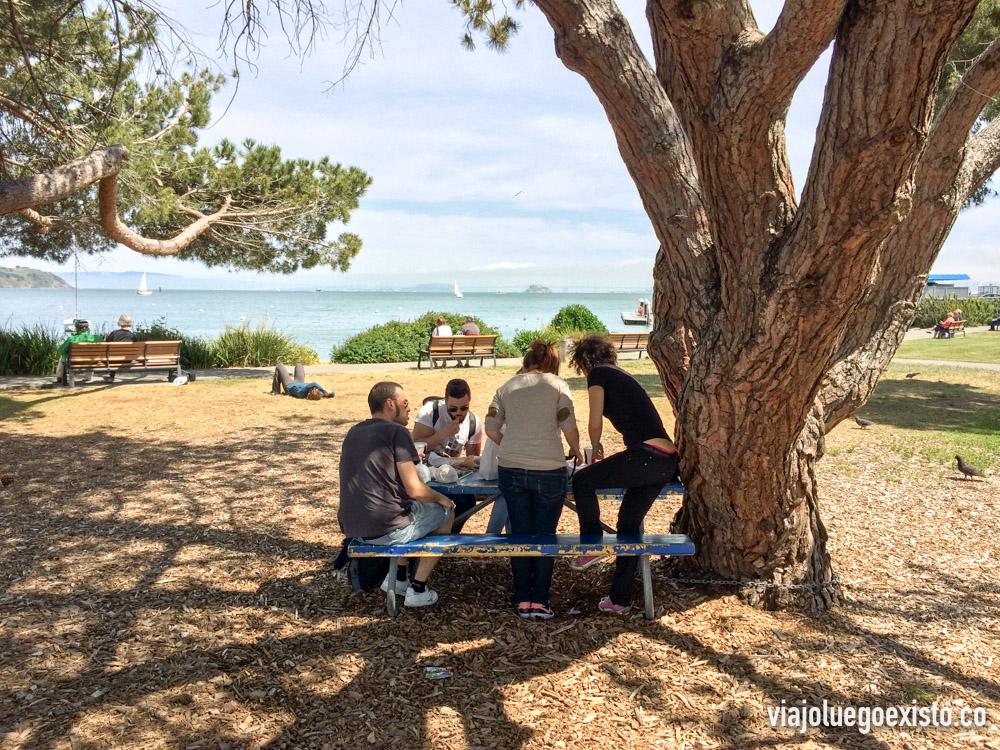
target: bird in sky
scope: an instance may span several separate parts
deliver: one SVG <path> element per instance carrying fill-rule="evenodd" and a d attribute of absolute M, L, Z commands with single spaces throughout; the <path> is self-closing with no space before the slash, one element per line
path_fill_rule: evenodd
<path fill-rule="evenodd" d="M 519 191 L 512 197 L 519 197 L 523 192 L 523 190 Z"/>
<path fill-rule="evenodd" d="M 875 423 L 870 420 L 865 419 L 855 416 L 855 420 L 858 425 L 863 429 L 865 429 Z"/>
<path fill-rule="evenodd" d="M 905 375 L 906 378 L 911 379 L 915 377 L 921 373 L 918 372 L 910 372 Z"/>
<path fill-rule="evenodd" d="M 960 455 L 956 455 L 957 465 L 960 472 L 967 478 L 980 477 L 986 477 L 983 473 L 974 467 L 966 463 Z"/>

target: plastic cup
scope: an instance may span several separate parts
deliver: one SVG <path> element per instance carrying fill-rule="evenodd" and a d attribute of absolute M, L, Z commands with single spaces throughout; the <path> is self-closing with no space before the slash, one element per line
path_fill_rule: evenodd
<path fill-rule="evenodd" d="M 415 442 L 415 446 L 419 456 L 423 459 L 426 455 L 427 443 L 422 441 L 418 441 L 420 442 Z"/>
<path fill-rule="evenodd" d="M 584 449 L 585 464 L 590 464 L 594 463 L 593 450 L 591 446 L 586 446 Z"/>

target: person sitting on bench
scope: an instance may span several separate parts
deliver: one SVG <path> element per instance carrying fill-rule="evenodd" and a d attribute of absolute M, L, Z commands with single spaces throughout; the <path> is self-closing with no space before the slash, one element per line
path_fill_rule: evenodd
<path fill-rule="evenodd" d="M 105 340 L 108 342 L 119 342 L 134 343 L 138 340 L 136 334 L 130 330 L 133 325 L 130 316 L 124 314 L 119 317 L 118 322 L 119 328 L 108 335 Z"/>
<path fill-rule="evenodd" d="M 59 360 L 55 377 L 57 383 L 66 384 L 68 380 L 67 371 L 67 361 L 71 344 L 83 342 L 90 343 L 104 341 L 101 336 L 90 331 L 90 321 L 83 319 L 73 319 L 73 326 L 74 332 L 63 341 L 58 347 Z M 92 373 L 89 369 L 82 373 L 81 378 L 82 382 L 89 382 L 92 377 Z"/>
<path fill-rule="evenodd" d="M 294 381 L 283 364 L 279 362 L 276 367 L 273 377 L 271 395 L 280 395 L 283 389 L 285 394 L 298 398 L 305 398 L 311 400 L 334 397 L 335 393 L 324 389 L 315 382 L 306 383 L 304 368 L 302 364 L 296 364 L 294 370 Z"/>
<path fill-rule="evenodd" d="M 375 545 L 405 544 L 433 533 L 446 534 L 452 527 L 454 503 L 419 480 L 415 466 L 418 456 L 412 437 L 405 426 L 409 420 L 410 406 L 405 393 L 398 383 L 384 381 L 375 384 L 367 397 L 372 417 L 352 427 L 344 438 L 340 458 L 340 500 L 338 520 L 345 537 L 358 538 Z M 438 600 L 438 594 L 425 586 L 438 558 L 420 557 L 412 580 L 383 581 L 382 590 L 393 584 L 397 593 L 405 593 L 404 606 L 413 607 L 430 606 Z M 400 566 L 397 573 L 405 577 L 406 567 Z"/>
<path fill-rule="evenodd" d="M 617 534 L 639 534 L 645 517 L 663 486 L 677 478 L 679 461 L 675 447 L 665 431 L 661 418 L 646 391 L 634 377 L 618 367 L 615 347 L 605 335 L 593 334 L 584 337 L 575 347 L 571 355 L 571 362 L 578 372 L 587 378 L 590 411 L 588 425 L 595 463 L 576 471 L 572 479 L 572 488 L 578 511 L 581 535 L 602 535 L 600 512 L 596 490 L 610 488 L 625 488 L 618 515 Z M 638 565 L 638 557 L 621 555 L 617 560 L 610 593 L 598 603 L 599 611 L 623 613 L 630 606 L 632 582 Z M 627 449 L 606 458 L 601 440 L 605 416 L 622 435 Z M 570 565 L 574 570 L 583 570 L 599 560 L 599 555 L 572 558 Z"/>

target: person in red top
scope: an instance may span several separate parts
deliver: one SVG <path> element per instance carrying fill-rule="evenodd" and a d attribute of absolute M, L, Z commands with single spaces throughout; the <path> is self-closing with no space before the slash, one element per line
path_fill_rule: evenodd
<path fill-rule="evenodd" d="M 948 313 L 946 318 L 929 331 L 934 333 L 934 338 L 941 338 L 946 336 L 949 328 L 956 319 L 954 311 Z"/>

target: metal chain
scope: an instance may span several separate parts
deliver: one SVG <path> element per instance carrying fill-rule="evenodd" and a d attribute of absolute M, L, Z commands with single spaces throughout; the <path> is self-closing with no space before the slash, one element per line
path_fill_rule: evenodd
<path fill-rule="evenodd" d="M 840 574 L 835 574 L 832 580 L 828 582 L 800 584 L 788 584 L 758 581 L 745 581 L 710 579 L 684 578 L 658 578 L 657 580 L 669 582 L 694 584 L 699 585 L 718 585 L 744 587 L 745 586 L 763 588 L 794 589 L 811 589 L 824 588 L 839 585 L 842 581 Z"/>

